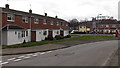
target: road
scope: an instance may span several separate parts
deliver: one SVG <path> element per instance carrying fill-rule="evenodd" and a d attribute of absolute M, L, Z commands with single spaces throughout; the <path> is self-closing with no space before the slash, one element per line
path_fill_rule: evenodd
<path fill-rule="evenodd" d="M 2 61 L 3 66 L 104 66 L 109 57 L 111 56 L 114 51 L 114 50 L 118 48 L 118 40 L 112 40 L 108 41 L 103 41 L 91 43 L 83 44 L 78 45 L 63 49 L 53 51 L 43 52 L 39 52 L 30 54 L 14 55 L 3 56 L 3 63 Z"/>

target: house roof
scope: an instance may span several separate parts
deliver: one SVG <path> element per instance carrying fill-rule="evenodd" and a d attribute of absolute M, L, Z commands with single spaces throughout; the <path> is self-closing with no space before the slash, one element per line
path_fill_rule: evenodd
<path fill-rule="evenodd" d="M 37 17 L 50 19 L 61 21 L 68 22 L 62 19 L 53 17 L 47 16 L 42 15 L 34 13 L 30 14 L 29 12 L 26 12 L 18 10 L 10 9 L 2 8 L 2 12 L 7 13 L 11 12 L 12 13 L 18 15 L 25 15 L 29 17 L 32 16 L 33 17 Z"/>

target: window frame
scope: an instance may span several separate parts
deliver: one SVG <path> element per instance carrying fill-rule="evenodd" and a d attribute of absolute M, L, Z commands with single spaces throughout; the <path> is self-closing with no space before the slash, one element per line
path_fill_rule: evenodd
<path fill-rule="evenodd" d="M 43 35 L 47 35 L 47 31 L 45 31 L 44 30 Z"/>
<path fill-rule="evenodd" d="M 59 26 L 59 21 L 58 22 L 57 20 L 56 25 Z"/>
<path fill-rule="evenodd" d="M 28 23 L 28 17 L 26 16 L 22 16 L 22 22 L 24 23 Z"/>
<path fill-rule="evenodd" d="M 47 24 L 47 20 L 45 19 L 43 19 L 43 24 L 47 25 L 45 24 Z"/>
<path fill-rule="evenodd" d="M 11 13 L 7 13 L 7 21 L 10 21 L 14 22 L 15 20 L 15 15 Z M 9 19 L 10 17 L 10 20 Z"/>
<path fill-rule="evenodd" d="M 34 18 L 34 24 L 39 24 L 39 18 Z"/>
<path fill-rule="evenodd" d="M 54 25 L 54 22 L 52 21 L 51 20 L 50 25 Z"/>

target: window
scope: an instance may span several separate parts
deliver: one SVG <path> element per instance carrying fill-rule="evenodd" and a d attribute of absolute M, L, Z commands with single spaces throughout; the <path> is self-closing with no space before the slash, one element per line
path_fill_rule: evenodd
<path fill-rule="evenodd" d="M 61 25 L 62 27 L 62 23 L 61 21 Z"/>
<path fill-rule="evenodd" d="M 68 26 L 67 22 L 66 25 L 67 26 Z"/>
<path fill-rule="evenodd" d="M 14 21 L 14 15 L 9 13 L 7 15 L 7 21 Z"/>
<path fill-rule="evenodd" d="M 41 32 L 38 33 L 41 34 Z"/>
<path fill-rule="evenodd" d="M 47 31 L 45 31 L 44 30 L 43 35 L 47 35 Z"/>
<path fill-rule="evenodd" d="M 101 25 L 102 28 L 104 25 Z"/>
<path fill-rule="evenodd" d="M 50 24 L 53 25 L 53 21 L 52 20 Z"/>
<path fill-rule="evenodd" d="M 106 27 L 109 27 L 109 25 L 106 25 Z"/>
<path fill-rule="evenodd" d="M 47 24 L 47 23 L 46 19 L 43 19 L 43 24 Z"/>
<path fill-rule="evenodd" d="M 15 36 L 17 34 L 16 30 L 15 32 Z"/>
<path fill-rule="evenodd" d="M 22 18 L 22 22 L 24 23 L 28 23 L 28 17 L 24 16 Z"/>
<path fill-rule="evenodd" d="M 35 24 L 39 24 L 39 19 L 37 18 L 35 18 L 34 21 Z"/>
<path fill-rule="evenodd" d="M 57 22 L 57 27 L 59 24 L 59 22 Z"/>
<path fill-rule="evenodd" d="M 59 31 L 57 31 L 57 34 L 59 34 Z"/>
<path fill-rule="evenodd" d="M 116 25 L 112 25 L 112 27 L 116 27 Z"/>
<path fill-rule="evenodd" d="M 26 36 L 28 36 L 28 31 L 26 31 Z"/>
<path fill-rule="evenodd" d="M 18 38 L 22 37 L 21 36 L 19 32 L 18 34 Z"/>
<path fill-rule="evenodd" d="M 22 31 L 22 32 L 21 36 L 24 37 L 25 37 L 25 31 Z"/>

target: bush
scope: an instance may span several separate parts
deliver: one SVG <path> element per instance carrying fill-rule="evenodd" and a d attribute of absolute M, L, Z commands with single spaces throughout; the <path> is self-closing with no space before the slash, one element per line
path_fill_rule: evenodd
<path fill-rule="evenodd" d="M 23 44 L 27 43 L 26 42 L 24 38 Z"/>
<path fill-rule="evenodd" d="M 65 38 L 72 38 L 70 37 L 72 36 L 69 35 L 65 36 Z"/>
<path fill-rule="evenodd" d="M 54 39 L 51 35 L 47 35 L 49 36 L 45 39 L 48 40 L 54 40 Z"/>
<path fill-rule="evenodd" d="M 55 38 L 57 40 L 64 39 L 64 37 L 60 35 L 56 35 Z"/>

